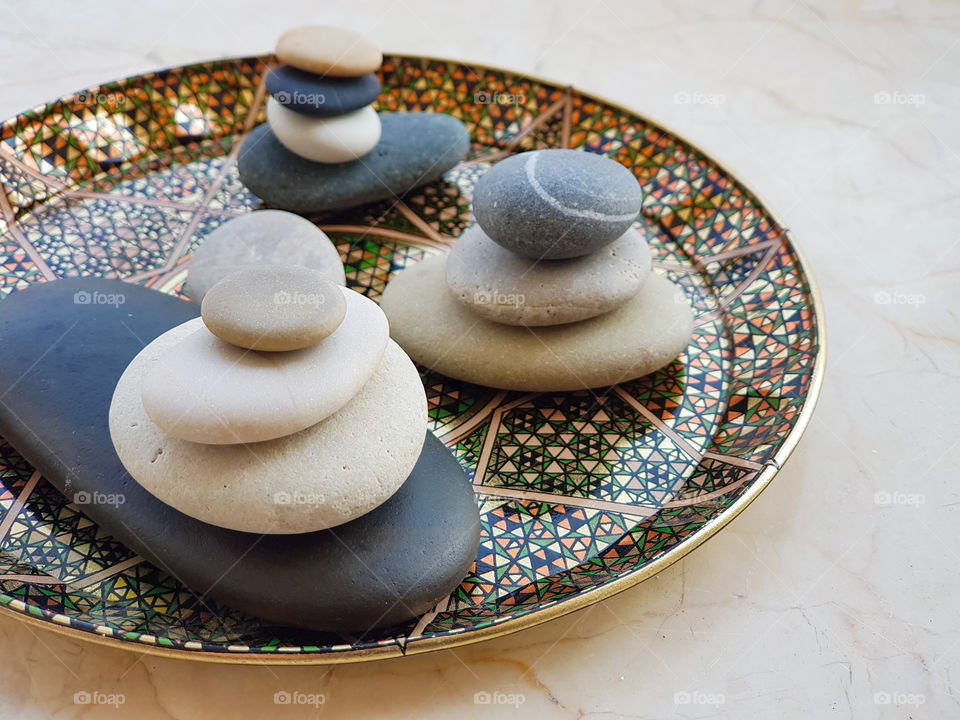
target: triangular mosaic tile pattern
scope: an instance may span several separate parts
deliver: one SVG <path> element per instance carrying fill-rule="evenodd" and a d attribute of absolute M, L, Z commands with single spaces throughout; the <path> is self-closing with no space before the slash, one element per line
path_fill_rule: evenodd
<path fill-rule="evenodd" d="M 86 518 L 76 498 L 63 498 L 10 447 L 0 444 L 0 607 L 143 646 L 189 651 L 310 657 L 376 650 L 400 653 L 424 639 L 447 637 L 456 644 L 495 626 L 554 616 L 568 600 L 638 578 L 652 561 L 681 554 L 685 543 L 727 512 L 773 469 L 809 404 L 819 348 L 815 302 L 803 268 L 783 229 L 737 180 L 683 140 L 631 113 L 571 90 L 508 72 L 419 58 L 389 57 L 384 60 L 379 111 L 445 112 L 465 121 L 473 142 L 468 158 L 439 181 L 392 201 L 310 219 L 328 233 L 343 258 L 349 286 L 377 300 L 395 272 L 445 248 L 471 223 L 470 202 L 476 181 L 498 158 L 534 148 L 561 147 L 608 155 L 633 170 L 646 195 L 638 227 L 649 236 L 656 271 L 670 278 L 697 311 L 697 328 L 684 355 L 658 373 L 596 393 L 522 394 L 469 385 L 422 369 L 431 427 L 453 451 L 475 484 L 483 537 L 475 566 L 446 603 L 413 622 L 360 637 L 311 633 L 273 627 L 202 598 L 116 543 Z M 0 123 L 0 298 L 33 283 L 78 275 L 116 276 L 173 294 L 183 294 L 191 254 L 213 228 L 261 205 L 241 184 L 233 160 L 246 132 L 264 119 L 262 78 L 273 57 L 225 60 L 153 73 L 77 93 Z"/>

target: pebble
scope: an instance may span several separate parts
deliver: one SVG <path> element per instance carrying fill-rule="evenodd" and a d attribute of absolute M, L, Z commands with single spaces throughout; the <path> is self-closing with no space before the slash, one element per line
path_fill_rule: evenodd
<path fill-rule="evenodd" d="M 262 125 L 251 132 L 240 151 L 238 166 L 241 179 L 248 189 L 269 205 L 306 213 L 337 210 L 389 198 L 394 199 L 416 187 L 435 181 L 461 161 L 469 150 L 469 136 L 463 123 L 447 114 L 417 113 L 381 113 L 382 134 L 378 145 L 360 161 L 337 164 L 313 163 L 287 150 L 278 140 L 268 125 Z"/>
<path fill-rule="evenodd" d="M 298 215 L 280 210 L 258 210 L 225 222 L 206 236 L 194 252 L 188 268 L 187 291 L 193 301 L 200 304 L 208 290 L 218 282 L 235 271 L 246 267 L 268 265 L 302 265 L 322 272 L 326 279 L 338 285 L 345 285 L 346 281 L 340 255 L 331 240 L 313 223 Z"/>
<path fill-rule="evenodd" d="M 603 156 L 588 152 L 560 149 L 551 149 L 520 153 L 497 163 L 480 178 L 473 194 L 473 213 L 478 223 L 491 238 L 509 250 L 534 259 L 561 259 L 585 255 L 617 239 L 629 228 L 640 212 L 643 192 L 632 172 L 622 165 Z"/>
<path fill-rule="evenodd" d="M 344 28 L 317 25 L 299 27 L 286 32 L 279 38 L 274 52 L 280 62 L 312 73 L 336 77 L 356 77 L 375 71 L 382 65 L 382 53 L 378 48 L 359 34 Z"/>
<path fill-rule="evenodd" d="M 334 164 L 350 162 L 365 155 L 377 145 L 381 134 L 381 123 L 377 112 L 370 105 L 346 114 L 324 118 L 312 117 L 287 108 L 271 97 L 267 102 L 267 112 L 268 122 L 276 137 L 287 149 L 303 158 L 317 163 Z"/>
<path fill-rule="evenodd" d="M 108 411 L 118 379 L 132 359 L 154 338 L 198 314 L 197 307 L 166 294 L 117 280 L 66 277 L 53 283 L 38 283 L 9 295 L 0 305 L 0 333 L 6 348 L 0 356 L 0 434 L 57 489 L 71 499 L 82 493 L 122 498 L 122 503 L 90 503 L 77 507 L 94 525 L 96 537 L 111 537 L 223 611 L 259 617 L 263 622 L 322 631 L 366 631 L 401 623 L 425 613 L 459 586 L 477 556 L 480 528 L 477 502 L 471 484 L 455 457 L 429 432 L 416 467 L 397 492 L 374 510 L 333 530 L 296 535 L 254 535 L 219 528 L 194 519 L 162 503 L 130 478 L 115 452 L 108 429 Z M 123 304 L 76 304 L 73 297 L 79 292 L 124 298 Z M 157 621 L 178 624 L 181 618 L 160 608 Z"/>
<path fill-rule="evenodd" d="M 565 260 L 532 260 L 507 250 L 490 239 L 479 226 L 473 225 L 453 245 L 446 264 L 446 282 L 456 300 L 480 317 L 507 325 L 544 326 L 577 322 L 614 310 L 637 294 L 651 273 L 651 254 L 644 235 L 630 228 L 620 238 L 589 255 Z"/>
<path fill-rule="evenodd" d="M 308 116 L 323 117 L 341 115 L 369 105 L 378 99 L 381 88 L 380 81 L 375 73 L 349 78 L 323 77 L 288 66 L 272 68 L 266 76 L 266 88 L 271 97 L 286 108 Z"/>
<path fill-rule="evenodd" d="M 339 327 L 346 313 L 346 302 L 340 288 L 327 280 L 322 272 L 302 266 L 252 266 L 235 272 L 216 284 L 204 297 L 201 307 L 202 318 L 208 330 L 225 342 L 243 348 L 262 351 L 289 351 L 311 347 L 328 337 Z"/>
<path fill-rule="evenodd" d="M 673 361 L 690 342 L 694 319 L 688 303 L 670 281 L 652 273 L 637 295 L 614 311 L 574 324 L 537 328 L 509 326 L 481 318 L 451 297 L 445 282 L 446 257 L 438 254 L 401 270 L 387 286 L 380 303 L 389 320 L 392 337 L 416 362 L 454 378 L 481 385 L 509 390 L 553 392 L 607 387 L 651 373 Z"/>
<path fill-rule="evenodd" d="M 171 437 L 206 444 L 254 443 L 279 438 L 302 430 L 338 411 L 352 399 L 378 367 L 390 334 L 386 318 L 374 302 L 351 290 L 340 288 L 346 302 L 346 318 L 326 340 L 310 348 L 280 353 L 249 351 L 224 342 L 207 330 L 201 318 L 190 322 L 193 331 L 154 363 L 143 376 L 142 402 L 152 421 Z"/>
<path fill-rule="evenodd" d="M 251 445 L 209 445 L 172 438 L 151 421 L 140 398 L 140 386 L 156 363 L 161 362 L 195 331 L 193 320 L 158 337 L 133 360 L 117 384 L 110 410 L 109 428 L 118 456 L 131 476 L 159 500 L 191 517 L 216 526 L 249 533 L 288 534 L 311 532 L 337 526 L 363 515 L 387 500 L 410 474 L 420 454 L 428 425 L 426 399 L 417 369 L 397 345 L 391 342 L 372 376 L 345 407 L 299 433 Z"/>

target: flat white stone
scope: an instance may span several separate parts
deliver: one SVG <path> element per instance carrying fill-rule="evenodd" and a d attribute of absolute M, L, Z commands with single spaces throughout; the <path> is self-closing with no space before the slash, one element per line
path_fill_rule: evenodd
<path fill-rule="evenodd" d="M 140 400 L 140 385 L 149 368 L 193 332 L 189 322 L 158 337 L 133 360 L 119 380 L 108 415 L 111 437 L 123 465 L 137 482 L 163 502 L 192 517 L 219 527 L 259 534 L 286 534 L 310 532 L 332 527 L 361 516 L 384 502 L 399 488 L 415 466 L 425 439 L 428 415 L 425 394 L 416 367 L 397 345 L 391 341 L 369 380 L 346 406 L 317 424 L 288 437 L 246 445 L 204 445 L 170 437 L 151 421 Z"/>
<path fill-rule="evenodd" d="M 509 326 L 481 318 L 454 299 L 445 282 L 446 255 L 429 257 L 399 272 L 388 285 L 380 303 L 389 320 L 392 336 L 416 362 L 450 377 L 495 388 L 528 391 L 566 391 L 609 386 L 645 375 L 670 363 L 690 342 L 694 315 L 682 293 L 669 281 L 653 273 L 638 294 L 618 309 L 578 323 L 537 328 Z"/>
<path fill-rule="evenodd" d="M 252 351 L 229 344 L 212 335 L 199 317 L 180 326 L 190 330 L 174 347 L 165 342 L 166 354 L 153 356 L 143 375 L 142 402 L 150 418 L 169 436 L 194 442 L 213 444 L 250 443 L 273 439 L 303 430 L 344 407 L 367 381 L 379 364 L 390 335 L 387 320 L 374 302 L 351 290 L 340 288 L 348 307 L 343 321 L 333 333 L 313 347 L 280 353 Z"/>
<path fill-rule="evenodd" d="M 268 122 L 276 137 L 289 151 L 314 162 L 329 164 L 350 162 L 366 154 L 376 146 L 381 136 L 381 123 L 378 115 L 371 105 L 343 115 L 327 117 L 313 117 L 290 110 L 271 97 L 267 103 Z"/>
<path fill-rule="evenodd" d="M 534 260 L 510 251 L 493 241 L 477 224 L 465 231 L 453 246 L 446 263 L 446 281 L 454 297 L 477 315 L 493 321 L 510 325 L 545 326 L 575 322 L 596 316 L 621 306 L 637 293 L 651 273 L 651 253 L 644 236 L 632 228 L 618 239 L 584 256 L 558 260 Z"/>

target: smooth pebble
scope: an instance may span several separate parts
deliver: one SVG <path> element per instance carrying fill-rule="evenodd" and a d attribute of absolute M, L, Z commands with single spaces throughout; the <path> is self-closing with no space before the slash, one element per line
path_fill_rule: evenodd
<path fill-rule="evenodd" d="M 382 63 L 382 53 L 375 45 L 356 32 L 343 28 L 319 25 L 299 27 L 288 31 L 281 36 L 276 44 L 275 53 L 280 62 L 313 73 L 338 77 L 354 77 L 376 71 Z"/>
<path fill-rule="evenodd" d="M 302 158 L 286 149 L 278 140 L 268 125 L 262 125 L 250 133 L 240 152 L 237 164 L 241 179 L 248 189 L 268 204 L 299 212 L 310 213 L 344 209 L 383 199 L 395 199 L 416 187 L 435 181 L 464 158 L 469 148 L 469 136 L 463 123 L 447 114 L 415 112 L 381 114 L 382 133 L 378 145 L 360 161 L 337 164 L 315 163 Z"/>
<path fill-rule="evenodd" d="M 153 363 L 143 377 L 142 400 L 150 419 L 171 437 L 205 444 L 229 444 L 261 442 L 298 432 L 336 412 L 356 394 L 377 368 L 388 340 L 389 329 L 386 318 L 374 302 L 351 290 L 340 288 L 346 301 L 346 317 L 328 338 L 313 347 L 281 353 L 251 351 L 231 345 L 214 336 L 198 318 L 188 324 L 195 330 Z"/>
<path fill-rule="evenodd" d="M 344 286 L 346 282 L 342 261 L 334 244 L 315 224 L 296 214 L 280 210 L 258 210 L 227 221 L 208 234 L 194 252 L 188 267 L 187 292 L 191 299 L 199 305 L 211 287 L 229 274 L 246 267 L 268 265 L 301 265 L 318 270 L 332 283 Z"/>
<path fill-rule="evenodd" d="M 110 434 L 120 460 L 133 478 L 158 499 L 189 516 L 216 526 L 249 533 L 278 534 L 305 533 L 333 527 L 365 514 L 388 499 L 411 473 L 423 446 L 427 424 L 427 400 L 416 367 L 395 343 L 390 342 L 374 373 L 350 402 L 322 421 L 296 434 L 250 445 L 207 445 L 172 438 L 152 422 L 140 400 L 140 385 L 160 361 L 193 334 L 194 321 L 173 329 L 152 342 L 133 360 L 118 382 L 110 408 Z"/>
<path fill-rule="evenodd" d="M 638 293 L 651 273 L 651 253 L 644 236 L 632 228 L 615 241 L 586 256 L 562 260 L 533 260 L 507 250 L 490 239 L 479 226 L 473 225 L 454 244 L 446 262 L 446 281 L 455 299 L 480 317 L 508 325 L 545 326 L 577 322 L 614 310 Z"/>
<path fill-rule="evenodd" d="M 509 326 L 480 318 L 453 298 L 445 283 L 445 255 L 432 256 L 400 271 L 387 286 L 380 303 L 389 320 L 392 338 L 418 363 L 451 377 L 484 386 L 521 391 L 564 391 L 607 387 L 651 373 L 673 361 L 690 342 L 694 318 L 688 303 L 673 283 L 653 273 L 636 296 L 618 309 L 578 323 L 538 328 Z"/>
<path fill-rule="evenodd" d="M 322 272 L 302 266 L 252 266 L 237 271 L 220 281 L 205 295 L 201 308 L 202 317 L 207 329 L 222 340 L 238 347 L 262 351 L 288 351 L 311 347 L 326 338 L 339 327 L 346 313 L 346 302 L 340 288 L 327 280 Z"/>
<path fill-rule="evenodd" d="M 486 172 L 477 183 L 473 197 L 473 213 L 478 223 L 491 238 L 508 249 L 534 259 L 561 259 L 585 255 L 617 239 L 631 226 L 641 210 L 642 191 L 632 172 L 619 163 L 594 153 L 562 149 L 548 149 L 521 153 L 503 160 Z"/>
<path fill-rule="evenodd" d="M 330 164 L 347 163 L 365 155 L 377 145 L 381 135 L 380 118 L 371 105 L 342 115 L 323 118 L 305 115 L 285 107 L 272 97 L 267 100 L 267 112 L 268 122 L 276 137 L 288 150 L 305 159 L 318 163 Z"/>
<path fill-rule="evenodd" d="M 122 503 L 96 502 L 77 506 L 99 538 L 111 538 L 180 581 L 198 597 L 210 597 L 233 616 L 245 615 L 268 623 L 324 631 L 357 631 L 398 624 L 426 613 L 460 584 L 477 556 L 480 528 L 478 505 L 471 482 L 452 453 L 429 431 L 413 473 L 385 503 L 336 529 L 296 535 L 258 535 L 229 530 L 198 521 L 159 501 L 129 477 L 117 455 L 108 430 L 108 412 L 118 379 L 145 344 L 171 328 L 198 315 L 198 308 L 173 296 L 118 280 L 98 278 L 65 278 L 52 283 L 36 283 L 9 295 L 0 305 L 0 335 L 6 343 L 0 358 L 0 435 L 70 501 L 83 494 L 122 497 Z M 77 292 L 125 297 L 124 304 L 77 304 L 72 301 Z M 178 608 L 159 609 L 158 619 L 175 621 Z"/>
<path fill-rule="evenodd" d="M 266 77 L 267 91 L 273 99 L 289 109 L 309 116 L 324 117 L 340 115 L 359 109 L 376 101 L 380 93 L 381 82 L 375 73 L 349 78 L 324 77 L 289 66 L 271 68 Z"/>

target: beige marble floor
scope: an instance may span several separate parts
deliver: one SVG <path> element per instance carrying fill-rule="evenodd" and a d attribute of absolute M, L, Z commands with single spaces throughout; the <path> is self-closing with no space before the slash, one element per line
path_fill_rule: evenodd
<path fill-rule="evenodd" d="M 0 117 L 107 78 L 204 58 L 266 51 L 283 28 L 310 21 L 344 24 L 362 30 L 389 50 L 449 56 L 543 75 L 617 100 L 673 127 L 734 168 L 786 218 L 806 252 L 820 284 L 828 312 L 830 353 L 825 389 L 816 416 L 793 458 L 767 491 L 735 522 L 693 555 L 633 590 L 568 617 L 496 641 L 426 656 L 335 668 L 228 667 L 153 659 L 70 641 L 0 615 L 0 718 L 384 717 L 677 718 L 728 717 L 934 718 L 960 715 L 960 522 L 960 427 L 955 410 L 960 399 L 960 195 L 960 7 L 956 3 L 879 0 L 680 2 L 489 0 L 485 3 L 391 0 L 152 3 L 109 1 L 24 3 L 11 0 L 0 5 Z M 74 704 L 77 691 L 123 695 L 122 708 Z M 323 695 L 322 706 L 277 706 L 277 691 Z M 476 705 L 475 692 L 512 694 L 515 704 Z M 883 492 L 916 502 L 885 505 Z"/>

